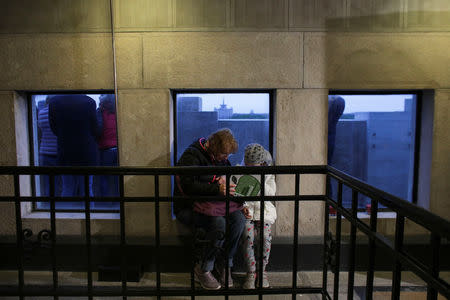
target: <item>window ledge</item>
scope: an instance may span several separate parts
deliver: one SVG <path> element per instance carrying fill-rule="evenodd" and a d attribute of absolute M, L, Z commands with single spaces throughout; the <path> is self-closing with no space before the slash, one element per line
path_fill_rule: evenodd
<path fill-rule="evenodd" d="M 75 212 L 58 212 L 54 215 L 56 219 L 62 219 L 81 220 L 85 220 L 85 213 Z M 50 212 L 27 212 L 22 215 L 22 219 L 50 219 Z M 120 218 L 120 213 L 91 213 L 90 216 L 91 219 L 96 219 L 115 220 Z"/>
<path fill-rule="evenodd" d="M 396 217 L 396 213 L 394 212 L 378 212 L 377 215 L 378 218 L 383 219 L 395 219 Z M 370 214 L 369 214 L 365 212 L 358 212 L 357 215 L 358 218 L 361 219 L 370 219 Z"/>
<path fill-rule="evenodd" d="M 380 219 L 395 219 L 396 217 L 396 213 L 394 212 L 378 212 L 377 214 L 377 218 Z M 357 214 L 357 218 L 360 219 L 370 219 L 370 214 L 369 214 L 365 212 L 358 212 Z M 336 219 L 336 215 L 330 215 L 331 220 L 332 219 Z"/>

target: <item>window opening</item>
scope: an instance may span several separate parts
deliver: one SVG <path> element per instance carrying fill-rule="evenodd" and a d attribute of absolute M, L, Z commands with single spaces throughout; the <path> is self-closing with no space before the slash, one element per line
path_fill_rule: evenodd
<path fill-rule="evenodd" d="M 114 93 L 102 91 L 84 94 L 74 93 L 57 94 L 53 93 L 43 94 L 31 94 L 30 98 L 32 137 L 33 161 L 35 166 L 118 166 L 116 110 Z M 84 176 L 65 174 L 54 178 L 55 196 L 67 197 L 74 196 L 84 196 Z M 119 196 L 118 176 L 110 176 L 90 175 L 89 180 L 89 190 L 90 196 L 103 197 Z M 33 178 L 35 196 L 50 196 L 49 176 L 41 175 Z M 91 201 L 91 210 L 97 212 L 106 211 L 110 212 L 119 210 L 119 202 L 102 202 Z M 85 207 L 84 201 L 79 202 L 55 202 L 55 208 L 59 211 L 83 211 Z M 38 201 L 33 204 L 34 211 L 45 211 L 50 209 L 49 202 Z"/>
<path fill-rule="evenodd" d="M 328 126 L 328 164 L 384 191 L 411 202 L 416 202 L 415 190 L 416 162 L 417 111 L 419 97 L 417 92 L 412 93 L 406 92 L 391 93 L 387 92 L 365 93 L 348 93 L 336 91 L 329 95 Z M 351 207 L 351 193 L 349 188 L 343 187 L 343 202 L 346 207 Z M 370 199 L 361 195 L 358 201 L 358 209 L 367 209 L 370 204 Z M 337 187 L 333 183 L 331 187 L 333 197 L 336 197 Z"/>
<path fill-rule="evenodd" d="M 174 158 L 176 163 L 185 149 L 195 140 L 202 137 L 206 138 L 212 133 L 221 128 L 230 128 L 239 145 L 238 152 L 230 156 L 229 159 L 232 165 L 242 164 L 245 146 L 250 143 L 259 143 L 272 152 L 272 91 L 217 91 L 201 92 L 197 91 L 191 92 L 182 91 L 174 93 L 176 115 L 175 120 L 175 139 L 176 143 Z"/>

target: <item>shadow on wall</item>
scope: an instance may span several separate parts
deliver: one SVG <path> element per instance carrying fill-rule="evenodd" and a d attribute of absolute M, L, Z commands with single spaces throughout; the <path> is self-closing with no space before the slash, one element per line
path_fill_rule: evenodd
<path fill-rule="evenodd" d="M 437 12 L 429 11 L 412 11 L 405 13 L 376 14 L 365 16 L 360 16 L 348 18 L 331 18 L 326 21 L 327 34 L 324 39 L 324 48 L 323 57 L 316 57 L 321 55 L 319 50 L 313 54 L 324 68 L 324 86 L 333 89 L 390 89 L 426 87 L 439 87 L 439 82 L 433 75 L 432 69 L 435 64 L 428 64 L 423 58 L 424 53 L 423 43 L 418 41 L 416 37 L 398 35 L 395 39 L 394 34 L 414 30 L 426 32 L 432 31 L 437 32 L 449 32 L 450 10 Z M 337 30 L 344 32 L 375 32 L 392 33 L 392 35 L 371 35 L 367 33 L 359 35 L 341 35 L 336 33 Z M 406 18 L 405 25 L 401 22 L 402 14 Z M 320 65 L 311 65 L 311 67 L 318 69 Z M 433 45 L 428 45 L 426 50 L 432 49 Z M 435 51 L 440 51 L 438 46 Z M 431 57 L 435 54 L 431 53 Z"/>

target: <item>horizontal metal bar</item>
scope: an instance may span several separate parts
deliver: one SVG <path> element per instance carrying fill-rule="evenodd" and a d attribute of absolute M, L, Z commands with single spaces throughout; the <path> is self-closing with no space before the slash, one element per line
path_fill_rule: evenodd
<path fill-rule="evenodd" d="M 129 197 L 123 196 L 125 197 L 90 197 L 91 202 L 143 202 L 156 202 L 156 198 L 160 202 L 170 202 L 182 199 L 187 200 L 191 199 L 198 201 L 216 201 L 222 198 L 225 202 L 225 197 L 209 196 L 182 197 L 178 196 L 174 197 L 155 197 L 151 196 Z M 249 202 L 256 201 L 274 201 L 294 201 L 296 198 L 300 201 L 325 201 L 325 195 L 302 195 L 300 196 L 245 196 L 239 197 L 239 201 L 245 201 Z M 58 202 L 67 202 L 84 201 L 86 197 L 47 197 L 25 196 L 0 196 L 0 202 L 15 202 L 16 200 L 20 202 L 49 202 L 53 201 Z"/>
<path fill-rule="evenodd" d="M 324 165 L 311 165 L 309 166 L 259 166 L 255 167 L 239 166 L 193 166 L 161 167 L 157 168 L 149 167 L 106 167 L 94 166 L 72 167 L 55 167 L 33 166 L 0 166 L 0 175 L 47 175 L 51 174 L 58 175 L 64 175 L 68 174 L 79 175 L 140 175 L 147 176 L 158 175 L 162 176 L 169 175 L 193 175 L 216 174 L 230 175 L 237 174 L 293 174 L 297 173 L 302 174 L 325 174 L 328 168 Z"/>
<path fill-rule="evenodd" d="M 261 294 L 265 295 L 282 294 L 290 294 L 294 293 L 301 294 L 322 294 L 322 288 L 306 287 L 298 288 L 294 289 L 290 288 L 274 288 L 258 290 L 252 290 L 240 288 L 214 290 L 204 290 L 200 288 L 195 290 L 179 288 L 173 288 L 169 289 L 163 288 L 159 291 L 154 288 L 148 287 L 127 287 L 126 296 L 189 296 L 193 295 L 197 296 L 220 295 L 257 295 Z M 40 286 L 26 287 L 21 295 L 18 293 L 16 288 L 8 286 L 9 287 L 0 287 L 0 294 L 3 296 L 72 296 L 123 296 L 122 289 L 121 287 L 93 287 L 92 292 L 89 294 L 87 289 L 79 286 L 69 286 L 59 287 L 55 290 L 50 286 Z"/>

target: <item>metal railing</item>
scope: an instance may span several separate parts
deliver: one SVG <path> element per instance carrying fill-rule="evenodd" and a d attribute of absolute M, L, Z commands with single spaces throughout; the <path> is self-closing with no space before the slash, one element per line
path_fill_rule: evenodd
<path fill-rule="evenodd" d="M 357 229 L 369 239 L 369 249 L 365 298 L 372 299 L 374 288 L 374 274 L 376 267 L 376 255 L 378 250 L 388 251 L 394 260 L 392 287 L 392 299 L 399 299 L 402 271 L 408 270 L 421 278 L 427 286 L 427 299 L 437 299 L 438 292 L 449 299 L 450 291 L 449 284 L 440 277 L 441 245 L 450 239 L 450 223 L 445 220 L 403 200 L 386 193 L 328 166 L 283 166 L 261 167 L 181 167 L 171 168 L 109 167 L 2 167 L 0 169 L 2 187 L 13 187 L 11 195 L 5 195 L 6 191 L 1 191 L 0 202 L 15 205 L 15 233 L 16 261 L 13 270 L 17 272 L 17 285 L 4 285 L 0 283 L 0 295 L 24 297 L 31 296 L 52 296 L 56 299 L 60 296 L 86 296 L 90 299 L 97 296 L 153 296 L 159 298 L 169 296 L 189 296 L 194 300 L 196 296 L 213 295 L 223 295 L 227 300 L 230 295 L 258 295 L 261 300 L 264 295 L 279 294 L 292 295 L 292 300 L 301 294 L 318 294 L 324 299 L 339 299 L 340 273 L 343 269 L 340 260 L 343 254 L 342 223 L 344 217 L 351 225 L 348 246 L 348 276 L 347 299 L 354 299 L 355 259 L 357 248 Z M 232 174 L 261 174 L 261 195 L 241 198 L 247 201 L 261 201 L 260 222 L 264 222 L 264 201 L 289 202 L 293 203 L 293 226 L 291 283 L 290 287 L 280 287 L 262 288 L 262 270 L 259 270 L 259 287 L 254 290 L 227 287 L 214 291 L 203 290 L 195 285 L 192 267 L 189 287 L 161 287 L 161 258 L 163 254 L 161 248 L 161 203 L 179 200 L 178 197 L 160 195 L 161 178 L 165 177 L 202 174 L 221 174 L 226 175 L 228 186 Z M 85 222 L 85 240 L 83 246 L 86 252 L 86 286 L 60 284 L 58 274 L 63 267 L 58 262 L 57 249 L 55 201 L 83 201 L 85 205 L 84 216 Z M 156 280 L 156 286 L 142 286 L 130 285 L 127 278 L 129 266 L 127 258 L 126 218 L 125 204 L 131 202 L 154 203 L 154 236 Z M 119 222 L 120 226 L 120 286 L 94 286 L 93 273 L 99 270 L 93 259 L 91 217 L 91 201 L 120 202 Z M 299 259 L 299 203 L 305 201 L 323 201 L 325 209 L 322 269 L 322 287 L 298 285 Z M 26 251 L 25 238 L 31 234 L 28 228 L 23 229 L 22 202 L 45 201 L 50 202 L 49 218 L 51 228 L 41 231 L 39 239 L 46 240 L 46 245 L 50 250 L 51 259 L 47 266 L 52 272 L 52 282 L 44 285 L 27 285 L 24 279 Z M 432 250 L 431 265 L 426 265 L 404 250 L 405 218 L 407 218 L 430 231 L 430 246 Z M 84 175 L 85 192 L 83 197 L 54 197 L 54 177 L 61 174 Z M 90 175 L 115 175 L 119 177 L 120 197 L 91 197 L 89 191 L 89 179 Z M 289 175 L 294 177 L 295 192 L 290 195 L 264 196 L 264 179 L 266 174 Z M 124 194 L 124 180 L 125 176 L 153 176 L 154 190 L 153 196 L 129 196 Z M 25 196 L 21 194 L 21 177 L 27 180 L 38 175 L 48 175 L 50 179 L 50 197 Z M 388 238 L 377 231 L 379 205 L 384 205 L 396 214 L 395 229 L 395 239 L 393 244 Z M 300 191 L 302 174 L 318 174 L 327 178 L 327 194 L 304 195 Z M 368 196 L 371 200 L 370 224 L 366 223 L 358 217 L 358 194 Z M 352 190 L 352 205 L 349 210 L 342 205 L 343 186 Z M 331 180 L 338 184 L 337 199 L 332 199 L 330 189 Z M 327 291 L 329 271 L 334 272 L 333 293 Z M 336 223 L 336 232 L 330 234 L 330 221 Z M 336 218 L 331 220 L 329 212 L 331 206 L 336 212 Z M 223 198 L 228 205 L 232 196 L 228 195 Z M 263 243 L 263 231 L 261 230 L 259 243 Z M 205 199 L 218 200 L 213 197 L 200 197 Z M 228 229 L 224 237 L 228 238 Z M 262 254 L 259 259 L 262 266 Z"/>

